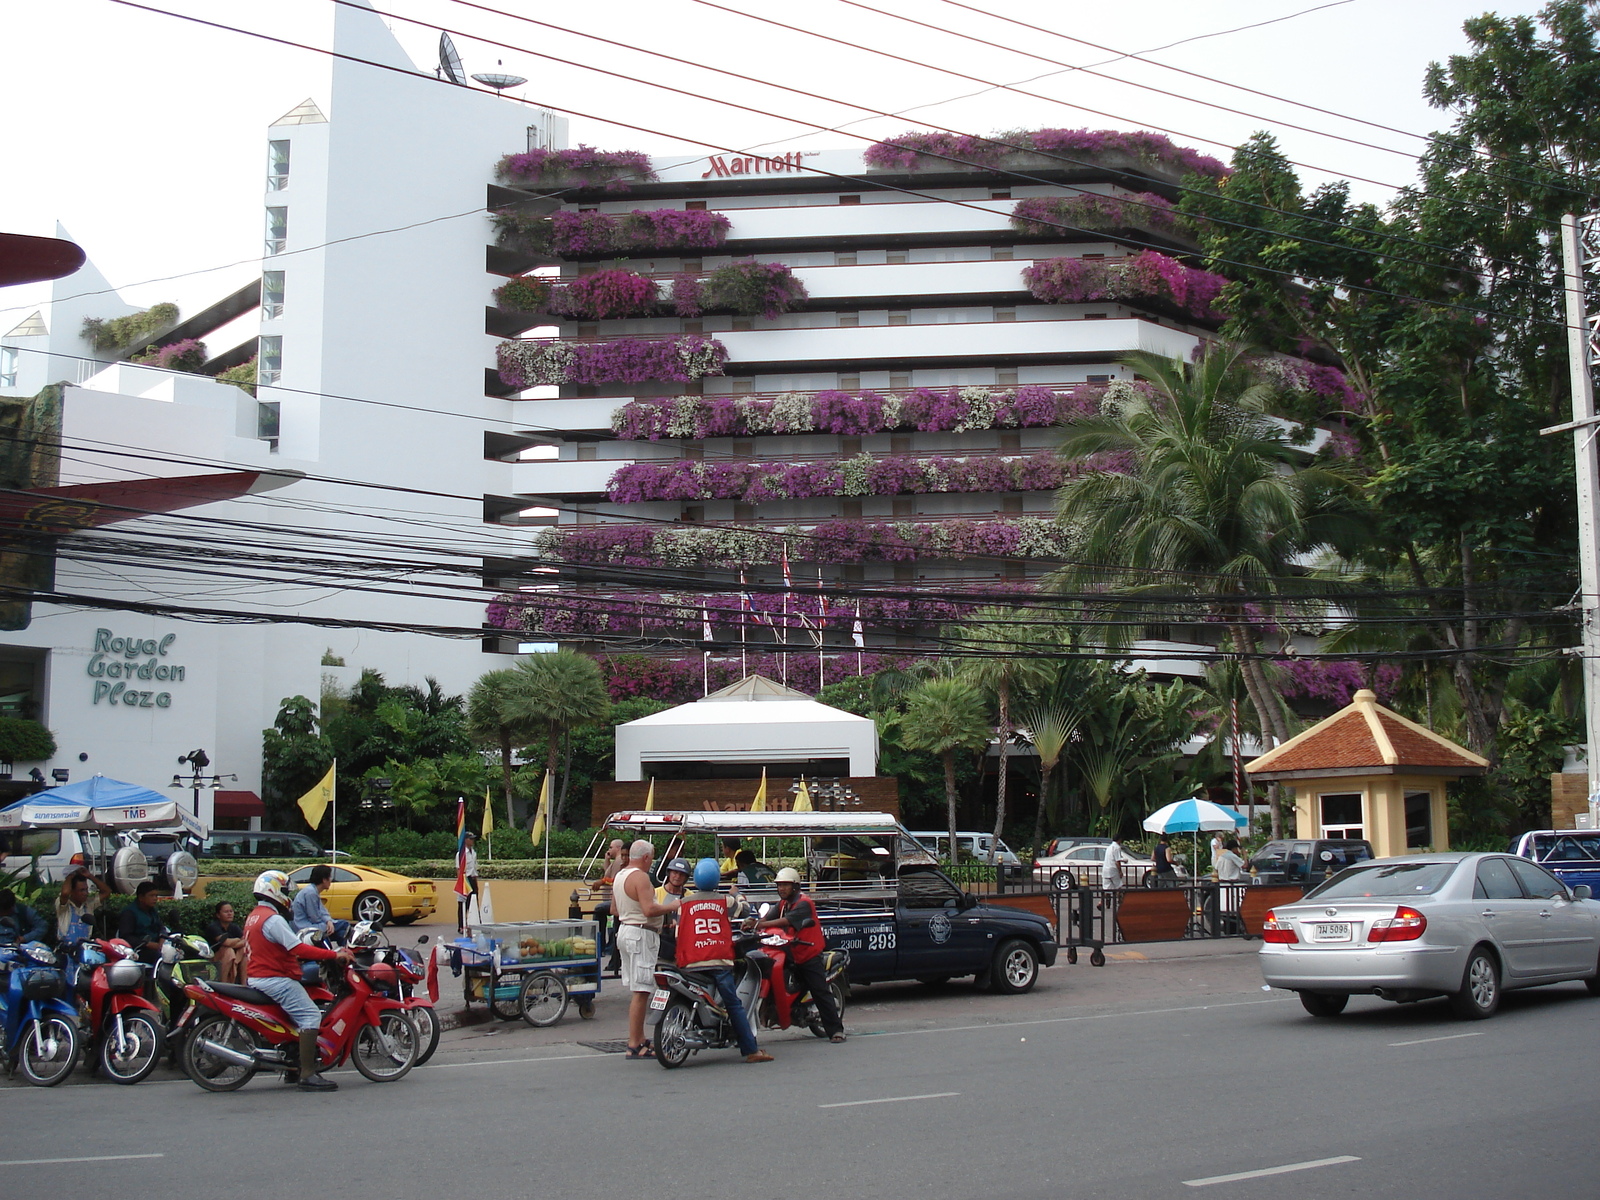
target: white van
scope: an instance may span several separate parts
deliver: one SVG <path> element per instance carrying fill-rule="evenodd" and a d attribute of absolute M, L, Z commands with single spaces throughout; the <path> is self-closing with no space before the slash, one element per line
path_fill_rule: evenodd
<path fill-rule="evenodd" d="M 1016 854 L 1001 840 L 997 842 L 992 833 L 957 831 L 957 837 L 963 859 L 988 864 L 992 850 L 996 861 L 1009 876 L 1022 874 L 1022 865 Z M 912 831 L 912 836 L 939 859 L 949 859 L 949 831 Z"/>
<path fill-rule="evenodd" d="M 119 847 L 114 835 L 90 830 L 29 828 L 0 830 L 0 852 L 5 855 L 3 868 L 7 873 L 28 875 L 36 858 L 39 877 L 44 882 L 59 882 L 78 867 L 85 867 L 101 878 L 106 878 Z"/>

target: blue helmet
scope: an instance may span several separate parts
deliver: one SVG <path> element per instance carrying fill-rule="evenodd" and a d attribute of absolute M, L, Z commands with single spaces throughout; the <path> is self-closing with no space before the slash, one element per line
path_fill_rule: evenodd
<path fill-rule="evenodd" d="M 717 889 L 721 879 L 721 873 L 719 865 L 715 859 L 707 857 L 699 860 L 694 871 L 694 880 L 696 888 L 703 891 L 713 891 Z"/>

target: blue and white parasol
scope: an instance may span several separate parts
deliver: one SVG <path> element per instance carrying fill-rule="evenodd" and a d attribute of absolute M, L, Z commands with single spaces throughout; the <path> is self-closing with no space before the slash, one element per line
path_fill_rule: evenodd
<path fill-rule="evenodd" d="M 1248 825 L 1248 818 L 1234 809 L 1197 798 L 1191 798 L 1165 806 L 1144 820 L 1143 829 L 1157 833 L 1171 833 L 1219 830 L 1235 830 Z"/>

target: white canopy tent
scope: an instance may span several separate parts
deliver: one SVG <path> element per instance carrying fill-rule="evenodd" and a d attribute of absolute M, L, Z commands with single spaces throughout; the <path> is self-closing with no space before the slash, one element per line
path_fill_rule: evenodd
<path fill-rule="evenodd" d="M 848 760 L 850 777 L 869 777 L 876 774 L 878 745 L 877 728 L 873 721 L 824 704 L 758 675 L 752 676 L 699 700 L 617 726 L 616 736 L 616 778 L 619 782 L 642 781 L 651 767 L 672 763 L 748 764 L 799 763 L 821 760 Z"/>

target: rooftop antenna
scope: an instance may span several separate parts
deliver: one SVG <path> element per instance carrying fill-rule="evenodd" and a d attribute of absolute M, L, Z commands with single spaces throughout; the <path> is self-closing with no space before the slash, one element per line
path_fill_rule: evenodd
<path fill-rule="evenodd" d="M 435 74 L 440 78 L 457 85 L 466 86 L 466 79 L 460 57 L 448 33 L 441 32 L 439 44 L 439 64 Z"/>
<path fill-rule="evenodd" d="M 473 74 L 472 79 L 501 93 L 506 89 L 519 86 L 527 82 L 526 78 L 514 75 L 497 72 Z M 497 67 L 503 67 L 503 60 L 497 60 Z"/>

